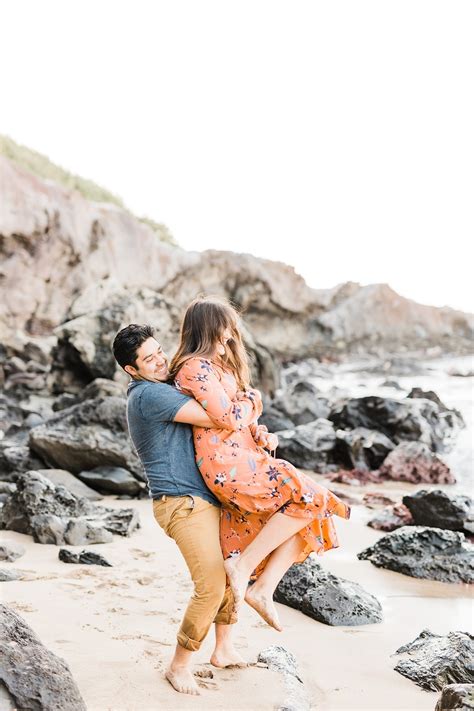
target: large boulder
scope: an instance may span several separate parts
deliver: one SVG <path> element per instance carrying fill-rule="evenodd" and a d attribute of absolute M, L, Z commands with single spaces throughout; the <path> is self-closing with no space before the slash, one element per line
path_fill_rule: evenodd
<path fill-rule="evenodd" d="M 2 660 L 0 667 L 0 681 L 4 684 L 16 703 L 18 709 L 33 711 L 86 711 L 86 706 L 66 662 L 46 648 L 35 633 L 19 615 L 5 605 L 0 604 L 0 656 Z"/>
<path fill-rule="evenodd" d="M 414 522 L 411 514 L 408 508 L 401 503 L 389 505 L 377 513 L 373 518 L 368 521 L 367 525 L 374 529 L 386 532 L 390 532 L 407 525 L 412 525 Z"/>
<path fill-rule="evenodd" d="M 429 491 L 421 490 L 411 495 L 405 495 L 402 502 L 410 511 L 415 524 L 465 532 L 474 534 L 474 508 L 472 498 L 466 495 L 450 495 L 438 489 Z"/>
<path fill-rule="evenodd" d="M 397 481 L 407 481 L 412 483 L 447 484 L 455 483 L 455 478 L 448 466 L 440 457 L 432 452 L 427 444 L 420 442 L 403 442 L 390 452 L 379 469 L 381 478 L 385 478 Z"/>
<path fill-rule="evenodd" d="M 474 582 L 474 545 L 466 541 L 465 537 L 462 533 L 442 529 L 419 526 L 405 526 L 383 536 L 373 545 L 358 553 L 357 557 L 361 560 L 369 560 L 373 565 L 418 578 L 422 578 L 447 582 L 458 582 L 470 583 Z"/>
<path fill-rule="evenodd" d="M 398 648 L 394 654 L 404 656 L 393 669 L 413 681 L 419 686 L 426 690 L 433 691 L 441 691 L 446 685 L 456 683 L 474 683 L 474 637 L 467 633 L 459 631 L 451 632 L 444 636 L 435 634 L 426 628 L 412 641 Z"/>
<path fill-rule="evenodd" d="M 361 427 L 350 431 L 342 430 L 336 430 L 336 440 L 334 452 L 334 456 L 339 464 L 350 469 L 365 470 L 374 470 L 378 469 L 388 455 L 395 447 L 394 443 L 385 435 L 381 433 Z"/>
<path fill-rule="evenodd" d="M 93 309 L 67 321 L 55 330 L 59 342 L 53 353 L 52 376 L 52 386 L 56 392 L 68 391 L 80 393 L 84 386 L 97 378 L 113 379 L 116 372 L 121 370 L 113 357 L 112 344 L 115 335 L 120 328 L 130 323 L 148 323 L 156 329 L 156 334 L 162 344 L 165 351 L 176 343 L 179 330 L 180 315 L 176 308 L 159 294 L 148 289 L 122 290 L 110 295 L 106 303 L 99 308 Z M 74 303 L 70 312 L 80 310 Z"/>
<path fill-rule="evenodd" d="M 84 498 L 78 497 L 60 485 L 56 486 L 40 473 L 34 471 L 21 474 L 17 481 L 17 489 L 9 498 L 0 511 L 0 528 L 32 535 L 38 543 L 50 543 L 58 545 L 82 545 L 111 542 L 113 533 L 129 536 L 139 525 L 138 513 L 133 509 L 112 509 L 94 504 Z"/>
<path fill-rule="evenodd" d="M 127 428 L 126 415 L 126 402 L 124 398 L 114 397 L 99 397 L 79 404 L 58 413 L 42 425 L 31 430 L 29 442 L 31 449 L 51 465 L 76 473 L 99 466 L 120 466 L 132 472 L 136 478 L 145 481 L 145 477 L 140 463 L 132 447 Z"/>
<path fill-rule="evenodd" d="M 398 400 L 373 396 L 357 398 L 352 398 L 330 414 L 329 418 L 340 429 L 351 429 L 362 427 L 381 432 L 397 445 L 403 441 L 412 441 L 421 442 L 427 445 L 434 451 L 440 451 L 449 437 L 452 425 L 446 417 L 446 413 L 441 413 L 437 404 L 428 399 L 412 399 Z"/>
<path fill-rule="evenodd" d="M 279 444 L 277 452 L 278 457 L 286 460 L 298 467 L 320 471 L 324 471 L 333 460 L 332 455 L 336 440 L 336 435 L 332 423 L 325 419 L 321 418 L 313 422 L 304 425 L 300 425 L 290 430 L 285 430 L 278 433 Z"/>
<path fill-rule="evenodd" d="M 327 398 L 320 395 L 318 390 L 314 385 L 309 382 L 300 380 L 294 383 L 274 400 L 273 405 L 276 409 L 280 411 L 296 425 L 306 424 L 321 418 L 327 418 L 331 410 L 331 407 Z"/>
<path fill-rule="evenodd" d="M 145 485 L 132 476 L 129 471 L 121 467 L 101 466 L 88 471 L 82 471 L 77 475 L 87 488 L 91 487 L 103 493 L 117 494 L 122 495 L 135 496 L 144 491 Z"/>
<path fill-rule="evenodd" d="M 317 621 L 334 626 L 340 625 L 353 626 L 382 622 L 382 607 L 378 600 L 372 595 L 366 591 L 357 583 L 343 579 L 326 571 L 312 558 L 307 558 L 304 563 L 293 565 L 284 576 L 276 588 L 274 595 L 275 600 L 298 610 Z"/>
<path fill-rule="evenodd" d="M 54 484 L 63 486 L 69 491 L 79 497 L 85 498 L 91 501 L 101 500 L 102 496 L 84 483 L 79 479 L 68 471 L 60 469 L 40 469 L 35 471 L 37 471 L 48 479 Z"/>

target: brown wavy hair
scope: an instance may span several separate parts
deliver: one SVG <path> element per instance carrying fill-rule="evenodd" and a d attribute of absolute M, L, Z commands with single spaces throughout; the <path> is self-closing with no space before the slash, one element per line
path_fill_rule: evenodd
<path fill-rule="evenodd" d="M 248 357 L 239 328 L 239 315 L 234 307 L 226 299 L 219 297 L 200 296 L 191 302 L 186 309 L 181 326 L 179 347 L 169 366 L 169 380 L 173 381 L 183 364 L 190 358 L 196 356 L 211 359 L 211 357 L 235 376 L 239 389 L 246 390 L 250 384 L 250 373 Z M 226 328 L 231 331 L 231 337 L 227 342 L 225 355 L 213 356 L 216 347 Z"/>

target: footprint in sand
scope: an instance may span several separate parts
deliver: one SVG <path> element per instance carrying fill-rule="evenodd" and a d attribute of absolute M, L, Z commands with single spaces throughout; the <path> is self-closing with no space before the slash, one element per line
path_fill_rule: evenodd
<path fill-rule="evenodd" d="M 149 558 L 157 555 L 155 551 L 146 551 L 141 549 L 133 548 L 134 549 L 129 549 L 129 551 L 133 556 L 136 559 L 145 558 Z"/>
<path fill-rule="evenodd" d="M 37 612 L 38 610 L 31 605 L 27 603 L 15 602 L 10 602 L 9 605 L 16 610 L 20 612 Z"/>

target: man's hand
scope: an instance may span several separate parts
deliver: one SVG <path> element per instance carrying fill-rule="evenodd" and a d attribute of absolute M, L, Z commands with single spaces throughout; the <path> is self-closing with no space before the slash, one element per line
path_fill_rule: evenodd
<path fill-rule="evenodd" d="M 174 418 L 175 423 L 176 422 L 184 423 L 201 427 L 216 427 L 216 426 L 199 403 L 194 400 L 190 400 L 178 410 Z"/>

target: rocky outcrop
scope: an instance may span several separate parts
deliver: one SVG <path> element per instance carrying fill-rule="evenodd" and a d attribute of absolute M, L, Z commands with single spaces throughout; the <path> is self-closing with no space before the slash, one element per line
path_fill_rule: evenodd
<path fill-rule="evenodd" d="M 144 481 L 143 469 L 133 449 L 128 433 L 126 419 L 126 402 L 124 398 L 112 397 L 99 397 L 79 404 L 58 413 L 42 425 L 31 430 L 29 440 L 30 448 L 51 465 L 76 473 L 99 466 L 118 466 L 127 469 L 138 479 Z"/>
<path fill-rule="evenodd" d="M 395 445 L 387 436 L 382 433 L 367 429 L 363 427 L 356 427 L 353 431 L 337 430 L 334 456 L 338 463 L 350 469 L 365 470 L 376 470 L 383 462 L 389 453 L 394 449 Z"/>
<path fill-rule="evenodd" d="M 404 656 L 393 669 L 412 681 L 423 689 L 433 691 L 440 691 L 447 685 L 455 683 L 474 683 L 474 673 L 472 662 L 474 655 L 474 636 L 464 632 L 451 632 L 444 636 L 435 634 L 425 628 L 415 640 L 398 648 L 394 654 Z"/>
<path fill-rule="evenodd" d="M 45 648 L 36 634 L 18 614 L 5 605 L 0 604 L 0 656 L 2 660 L 0 667 L 0 680 L 13 698 L 18 709 L 27 709 L 33 711 L 86 711 L 86 707 L 78 688 L 65 661 Z"/>
<path fill-rule="evenodd" d="M 135 496 L 145 491 L 145 485 L 139 482 L 131 475 L 129 471 L 121 467 L 101 466 L 88 471 L 83 471 L 78 473 L 79 479 L 90 487 L 104 493 L 109 493 L 122 495 Z"/>
<path fill-rule="evenodd" d="M 86 550 L 77 553 L 67 549 L 61 548 L 58 553 L 58 557 L 62 562 L 70 564 L 78 564 L 97 565 L 107 567 L 112 567 L 112 564 L 107 561 L 103 556 L 95 552 Z"/>
<path fill-rule="evenodd" d="M 367 525 L 374 529 L 386 532 L 390 532 L 407 525 L 413 525 L 414 522 L 409 509 L 402 504 L 391 504 L 380 511 L 371 519 L 368 521 Z"/>
<path fill-rule="evenodd" d="M 472 498 L 466 495 L 450 495 L 441 490 L 419 490 L 415 494 L 403 496 L 403 503 L 410 511 L 416 525 L 435 527 L 474 534 L 474 508 Z"/>
<path fill-rule="evenodd" d="M 111 542 L 113 533 L 128 537 L 139 525 L 138 513 L 133 509 L 112 509 L 96 505 L 83 498 L 77 497 L 62 486 L 56 486 L 39 472 L 28 472 L 19 476 L 16 490 L 9 498 L 0 511 L 0 528 L 32 535 L 36 542 L 60 545 L 82 545 Z"/>
<path fill-rule="evenodd" d="M 412 577 L 429 579 L 445 582 L 459 582 L 470 583 L 474 582 L 474 545 L 468 543 L 462 533 L 435 528 L 419 526 L 405 526 L 392 532 L 381 538 L 373 545 L 360 552 L 357 557 L 361 560 L 368 560 L 376 566 L 402 573 Z"/>
<path fill-rule="evenodd" d="M 452 424 L 446 419 L 446 413 L 441 413 L 437 404 L 428 399 L 410 399 L 398 400 L 373 396 L 358 398 L 352 398 L 329 415 L 329 419 L 339 428 L 350 429 L 361 427 L 381 432 L 396 444 L 406 441 L 415 441 L 425 444 L 434 451 L 439 451 L 443 449 L 446 439 L 450 436 Z"/>
<path fill-rule="evenodd" d="M 57 325 L 102 309 L 113 299 L 116 293 L 124 290 L 149 289 L 167 299 L 180 311 L 199 293 L 218 293 L 226 296 L 245 311 L 245 323 L 255 342 L 279 359 L 300 358 L 317 354 L 397 350 L 411 342 L 413 348 L 440 345 L 446 350 L 468 347 L 473 320 L 470 315 L 452 310 L 422 306 L 400 296 L 385 285 L 362 286 L 352 283 L 340 285 L 330 290 L 312 290 L 290 266 L 249 255 L 215 251 L 191 253 L 162 242 L 155 231 L 116 205 L 88 202 L 80 194 L 34 176 L 0 155 L 0 181 L 3 191 L 0 207 L 0 255 L 2 259 L 1 275 L 5 298 L 0 305 L 0 339 L 7 341 L 16 330 L 49 336 Z"/>
<path fill-rule="evenodd" d="M 382 608 L 378 600 L 356 583 L 341 578 L 323 570 L 321 566 L 312 558 L 307 558 L 304 563 L 293 565 L 284 576 L 275 590 L 274 599 L 278 602 L 285 604 L 322 623 L 334 626 L 340 625 L 353 626 L 382 622 Z"/>
<path fill-rule="evenodd" d="M 325 419 L 320 418 L 316 421 L 287 430 L 278 433 L 279 444 L 278 449 L 278 457 L 286 460 L 298 467 L 320 471 L 324 471 L 329 463 L 333 461 L 332 454 L 336 440 L 336 435 L 332 423 Z"/>
<path fill-rule="evenodd" d="M 396 447 L 387 457 L 380 468 L 380 477 L 398 481 L 405 481 L 413 483 L 446 484 L 456 483 L 455 477 L 443 460 L 429 449 L 428 445 L 420 442 L 403 442 Z"/>
<path fill-rule="evenodd" d="M 186 266 L 198 260 L 197 256 L 161 242 L 154 231 L 121 209 L 109 204 L 89 202 L 78 193 L 69 191 L 53 183 L 41 180 L 0 155 L 0 181 L 2 185 L 2 199 L 0 203 L 0 252 L 2 259 L 2 285 L 5 296 L 0 305 L 0 337 L 18 329 L 32 334 L 51 333 L 51 329 L 63 322 L 75 295 L 80 294 L 85 313 L 103 303 L 110 289 L 147 287 L 158 290 Z"/>

